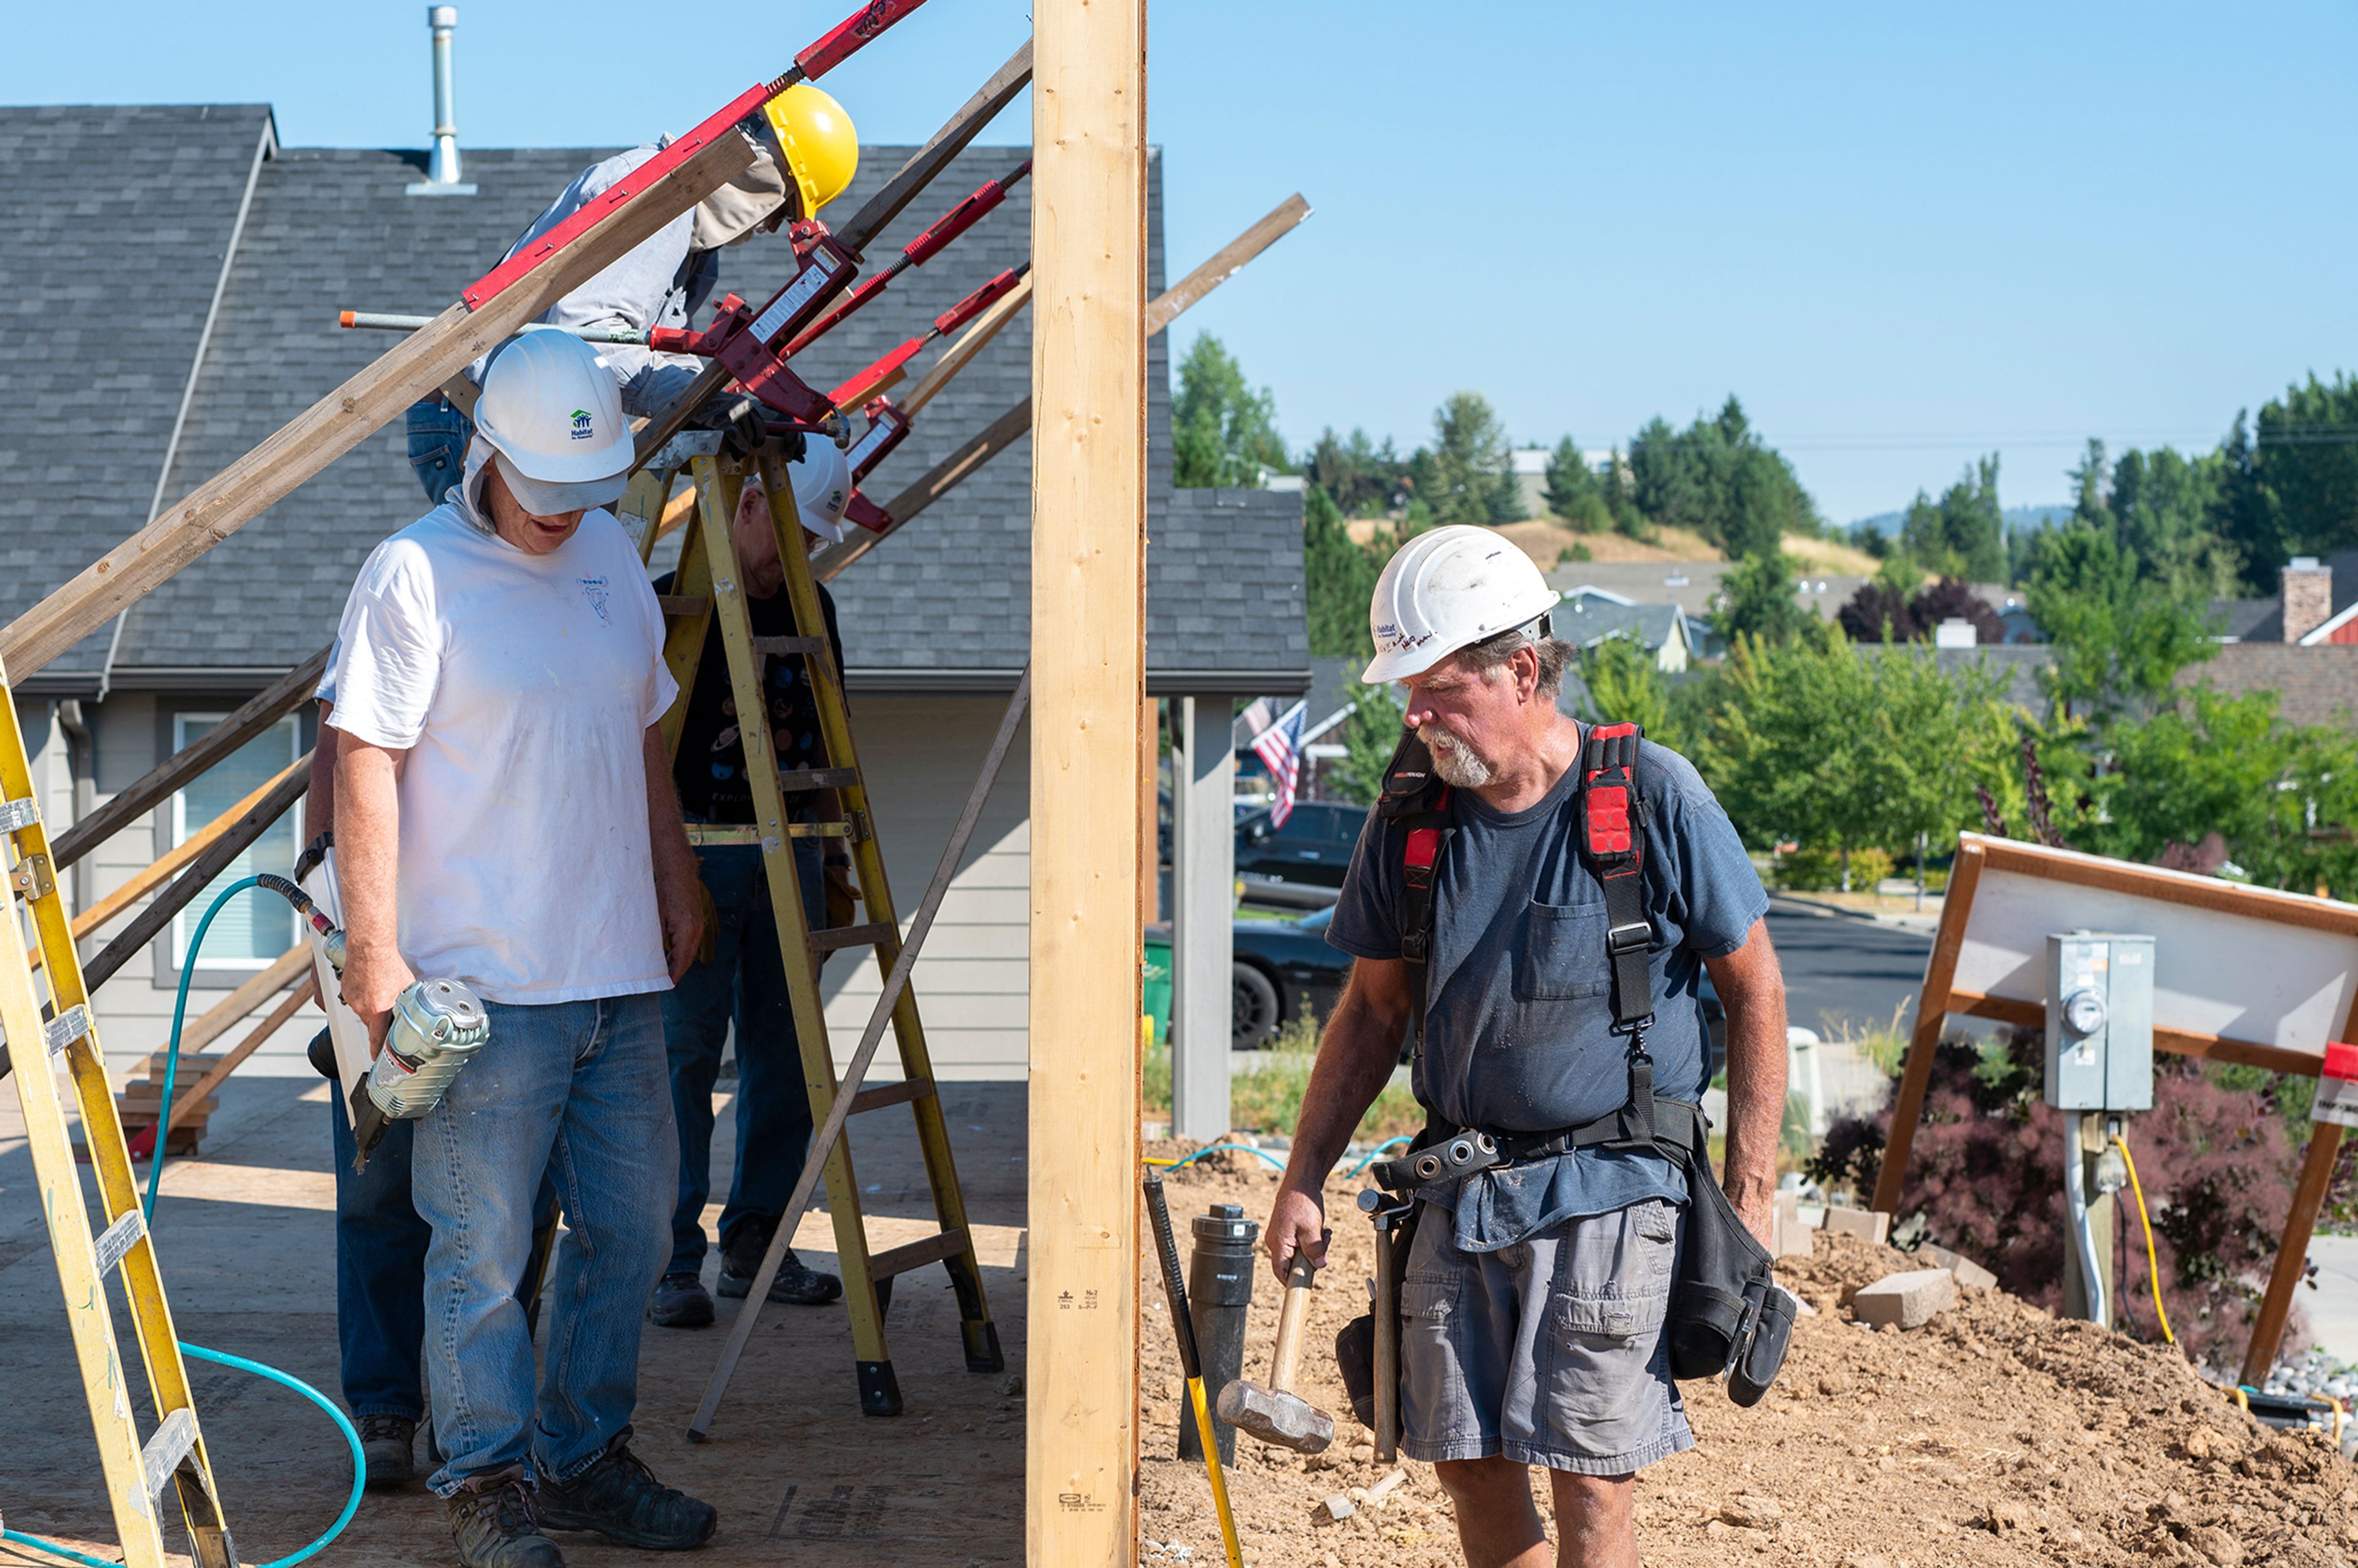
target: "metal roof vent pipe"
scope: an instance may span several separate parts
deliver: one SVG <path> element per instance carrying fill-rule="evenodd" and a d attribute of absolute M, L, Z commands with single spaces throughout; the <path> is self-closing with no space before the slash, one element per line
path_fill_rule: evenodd
<path fill-rule="evenodd" d="M 452 40 L 459 16 L 455 5 L 438 5 L 428 6 L 427 17 L 431 38 L 435 126 L 426 181 L 406 186 L 406 193 L 413 196 L 471 196 L 477 192 L 474 184 L 461 182 L 460 148 L 457 140 L 452 57 Z"/>

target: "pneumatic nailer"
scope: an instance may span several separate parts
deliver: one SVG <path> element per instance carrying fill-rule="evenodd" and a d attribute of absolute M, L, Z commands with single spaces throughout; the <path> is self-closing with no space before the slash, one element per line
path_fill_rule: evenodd
<path fill-rule="evenodd" d="M 390 1121 L 422 1118 L 438 1103 L 451 1082 L 491 1036 L 485 1007 L 468 986 L 453 978 L 416 979 L 400 993 L 393 1007 L 385 1042 L 351 1096 L 350 1109 L 356 1149 L 355 1172 L 362 1170 Z M 287 878 L 265 873 L 259 881 L 283 896 L 319 933 L 330 965 L 340 976 L 345 961 L 345 935 L 300 886 Z"/>

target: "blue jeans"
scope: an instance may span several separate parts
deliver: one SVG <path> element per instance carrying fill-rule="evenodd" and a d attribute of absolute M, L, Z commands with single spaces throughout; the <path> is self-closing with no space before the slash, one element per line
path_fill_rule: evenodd
<path fill-rule="evenodd" d="M 466 451 L 475 427 L 471 420 L 438 395 L 413 404 L 407 411 L 406 427 L 409 459 L 430 504 L 440 505 L 447 491 L 458 485 L 463 476 Z"/>
<path fill-rule="evenodd" d="M 469 1477 L 522 1465 L 533 1476 L 571 1480 L 628 1430 L 635 1402 L 642 1316 L 662 1269 L 676 1146 L 669 1112 L 659 1002 L 651 994 L 537 1006 L 487 1003 L 492 1039 L 416 1128 L 411 1187 L 418 1214 L 434 1227 L 426 1264 L 426 1357 L 437 1440 L 447 1460 L 429 1485 L 447 1498 Z M 530 1250 L 535 1185 L 545 1171 L 554 1175 L 569 1227 L 546 1297 L 552 1318 L 544 1374 L 535 1397 L 534 1344 L 513 1290 Z"/>
<path fill-rule="evenodd" d="M 346 1107 L 330 1102 L 337 1199 L 336 1249 L 341 1383 L 346 1403 L 355 1416 L 389 1415 L 416 1421 L 424 1412 L 420 1359 L 424 1325 L 423 1280 L 431 1227 L 418 1217 L 410 1197 L 415 1121 L 391 1121 L 362 1173 L 352 1171 L 356 1147 Z"/>
<path fill-rule="evenodd" d="M 680 1153 L 677 1200 L 673 1215 L 670 1273 L 697 1273 L 707 1248 L 700 1218 L 708 1195 L 713 1090 L 730 1023 L 735 1022 L 738 1065 L 735 1171 L 718 1231 L 722 1258 L 737 1273 L 754 1273 L 795 1188 L 813 1130 L 813 1119 L 761 848 L 727 845 L 699 849 L 699 872 L 717 913 L 713 959 L 698 963 L 661 1001 Z M 816 924 L 824 920 L 822 856 L 817 841 L 795 840 L 794 852 L 805 907 Z"/>
<path fill-rule="evenodd" d="M 432 1230 L 413 1205 L 411 1186 L 416 1121 L 390 1121 L 364 1172 L 352 1172 L 356 1145 L 345 1106 L 329 1105 L 337 1188 L 337 1297 L 341 1385 L 347 1405 L 355 1416 L 390 1415 L 416 1421 L 424 1413 L 422 1356 L 425 1268 Z M 557 1216 L 555 1184 L 545 1173 L 535 1206 L 535 1229 L 553 1227 Z M 536 1281 L 523 1278 L 516 1287 L 520 1300 L 529 1295 Z"/>

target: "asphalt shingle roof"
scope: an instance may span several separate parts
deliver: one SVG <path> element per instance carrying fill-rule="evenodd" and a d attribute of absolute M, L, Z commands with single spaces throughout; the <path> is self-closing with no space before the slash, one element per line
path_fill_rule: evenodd
<path fill-rule="evenodd" d="M 0 110 L 0 283 L 18 341 L 54 346 L 0 369 L 14 419 L 0 431 L 0 614 L 11 618 L 142 524 L 267 111 L 265 107 Z M 164 498 L 168 504 L 385 351 L 387 336 L 337 328 L 341 308 L 433 314 L 489 266 L 567 180 L 612 149 L 467 149 L 474 197 L 409 197 L 424 152 L 282 148 L 263 164 Z M 286 668 L 328 641 L 357 568 L 374 544 L 424 510 L 398 422 L 380 431 L 131 610 L 114 665 L 117 687 L 251 684 L 256 672 Z M 1305 671 L 1299 495 L 1171 491 L 1167 337 L 1148 349 L 1150 584 L 1151 666 L 1163 679 Z M 1028 642 L 1029 450 L 1019 441 L 834 583 L 854 680 L 1022 664 Z M 827 387 L 913 334 L 989 277 L 1029 256 L 1029 180 L 971 232 L 802 356 L 806 380 Z M 1032 312 L 1019 314 L 931 406 L 864 489 L 881 504 L 1030 391 Z M 980 183 L 1014 168 L 1025 148 L 969 147 L 871 245 L 869 272 Z M 761 302 L 784 279 L 784 244 L 759 239 L 724 254 L 720 286 Z M 871 146 L 838 211 L 854 211 L 914 149 Z M 100 633 L 47 672 L 60 690 L 95 677 L 108 640 Z M 1160 156 L 1150 160 L 1149 292 L 1163 288 Z M 912 617 L 914 603 L 952 606 L 940 617 Z"/>
<path fill-rule="evenodd" d="M 0 621 L 12 619 L 147 519 L 166 445 L 177 416 L 258 148 L 272 131 L 268 106 L 0 107 L 0 331 L 12 347 L 0 360 L 0 404 L 9 414 L 0 431 Z M 111 634 L 101 631 L 70 651 L 50 668 L 95 675 Z"/>

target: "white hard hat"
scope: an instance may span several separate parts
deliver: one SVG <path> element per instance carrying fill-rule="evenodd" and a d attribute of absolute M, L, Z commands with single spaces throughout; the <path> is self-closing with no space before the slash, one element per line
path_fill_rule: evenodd
<path fill-rule="evenodd" d="M 497 350 L 487 370 L 474 416 L 478 431 L 496 453 L 497 467 L 519 504 L 534 515 L 546 516 L 609 504 L 622 496 L 633 456 L 633 438 L 623 414 L 617 378 L 590 344 L 565 332 L 526 331 Z"/>
<path fill-rule="evenodd" d="M 1534 562 L 1516 545 L 1489 528 L 1453 524 L 1415 536 L 1387 561 L 1371 598 L 1370 625 L 1377 654 L 1361 676 L 1369 685 L 1400 681 L 1422 673 L 1458 650 L 1534 621 L 1557 604 L 1561 595 L 1546 584 Z"/>
<path fill-rule="evenodd" d="M 813 438 L 806 441 L 804 456 L 790 464 L 795 504 L 803 527 L 828 542 L 839 542 L 843 536 L 843 519 L 853 488 L 849 463 L 844 452 L 828 440 Z"/>

